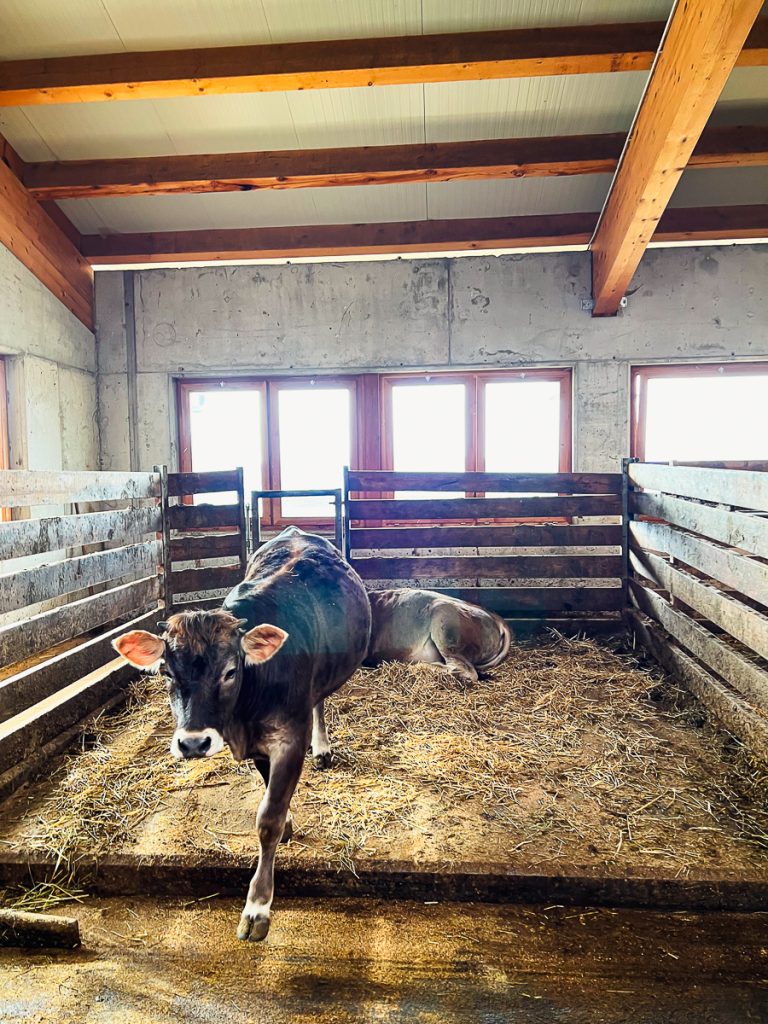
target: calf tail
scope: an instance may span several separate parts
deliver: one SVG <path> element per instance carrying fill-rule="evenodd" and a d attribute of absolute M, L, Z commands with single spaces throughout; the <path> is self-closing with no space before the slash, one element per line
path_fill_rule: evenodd
<path fill-rule="evenodd" d="M 488 661 L 475 667 L 480 671 L 486 671 L 499 665 L 507 658 L 510 648 L 512 640 L 512 636 L 508 625 L 500 616 L 494 616 L 500 629 L 500 646 L 498 652 Z"/>

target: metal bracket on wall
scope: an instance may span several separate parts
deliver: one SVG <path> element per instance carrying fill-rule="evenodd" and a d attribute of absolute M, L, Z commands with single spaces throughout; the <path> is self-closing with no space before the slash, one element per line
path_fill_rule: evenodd
<path fill-rule="evenodd" d="M 581 309 L 582 311 L 591 312 L 594 308 L 594 299 L 590 298 L 582 298 L 580 301 Z M 621 299 L 619 304 L 620 308 L 626 308 L 628 305 L 628 300 L 627 296 L 623 296 Z"/>

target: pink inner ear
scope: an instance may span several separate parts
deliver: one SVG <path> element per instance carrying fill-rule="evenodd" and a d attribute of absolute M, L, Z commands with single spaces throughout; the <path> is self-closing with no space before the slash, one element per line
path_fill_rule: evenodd
<path fill-rule="evenodd" d="M 148 632 L 141 630 L 133 630 L 119 637 L 113 641 L 114 648 L 128 661 L 137 667 L 146 668 L 158 662 L 163 656 L 165 649 L 164 640 Z"/>
<path fill-rule="evenodd" d="M 288 638 L 287 632 L 271 624 L 263 624 L 255 627 L 242 637 L 242 648 L 247 660 L 253 663 L 265 662 L 274 656 Z"/>

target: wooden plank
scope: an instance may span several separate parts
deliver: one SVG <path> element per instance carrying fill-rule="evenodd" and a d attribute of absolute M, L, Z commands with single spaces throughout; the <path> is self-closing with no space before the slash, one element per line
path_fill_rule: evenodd
<path fill-rule="evenodd" d="M 95 543 L 119 541 L 123 544 L 140 540 L 145 534 L 159 532 L 161 528 L 161 512 L 159 507 L 141 507 L 58 517 L 22 520 L 0 524 L 0 561 Z"/>
<path fill-rule="evenodd" d="M 581 175 L 615 172 L 627 136 L 620 133 L 534 137 L 323 149 L 224 153 L 26 163 L 20 176 L 31 195 L 40 200 L 237 191 L 468 180 Z M 688 169 L 760 166 L 768 164 L 768 127 L 759 124 L 733 127 L 706 128 L 689 161 Z"/>
<path fill-rule="evenodd" d="M 677 528 L 657 523 L 637 521 L 630 523 L 631 542 L 643 549 L 666 553 L 720 582 L 764 605 L 768 605 L 768 564 L 726 548 L 720 547 L 716 543 L 681 532 Z"/>
<path fill-rule="evenodd" d="M 75 949 L 81 946 L 79 923 L 77 919 L 46 913 L 33 913 L 12 909 L 0 908 L 0 946 L 5 947 L 38 948 L 54 948 Z"/>
<path fill-rule="evenodd" d="M 173 538 L 170 543 L 171 560 L 175 562 L 202 559 L 218 558 L 231 555 L 241 555 L 241 533 L 234 533 L 190 536 Z"/>
<path fill-rule="evenodd" d="M 629 463 L 629 477 L 632 484 L 647 489 L 705 501 L 716 502 L 740 508 L 746 508 L 761 511 L 768 511 L 768 474 L 762 472 L 731 469 L 713 469 L 698 467 L 673 466 L 647 463 Z"/>
<path fill-rule="evenodd" d="M 472 577 L 487 578 L 595 578 L 618 577 L 622 575 L 623 561 L 620 556 L 588 555 L 578 556 L 543 555 L 500 557 L 487 556 L 399 557 L 353 558 L 352 565 L 363 579 L 466 578 Z"/>
<path fill-rule="evenodd" d="M 474 472 L 459 473 L 371 471 L 349 470 L 349 486 L 351 491 L 388 492 L 408 490 L 429 491 L 446 490 L 450 491 L 548 493 L 573 495 L 578 494 L 617 494 L 621 492 L 622 475 L 618 473 L 592 474 L 557 473 L 517 473 L 513 474 Z"/>
<path fill-rule="evenodd" d="M 757 555 L 764 556 L 768 553 L 768 519 L 739 512 L 734 512 L 693 501 L 661 494 L 635 492 L 630 499 L 633 513 L 664 520 L 674 525 Z"/>
<path fill-rule="evenodd" d="M 182 570 L 171 572 L 174 595 L 226 588 L 233 588 L 243 581 L 243 569 L 239 563 L 234 565 Z"/>
<path fill-rule="evenodd" d="M 0 242 L 69 310 L 91 331 L 93 330 L 93 272 L 88 262 L 62 230 L 30 195 L 8 165 L 0 159 Z"/>
<path fill-rule="evenodd" d="M 41 663 L 0 681 L 0 720 L 5 721 L 100 667 L 114 658 L 114 652 L 110 641 L 130 629 L 146 629 L 154 632 L 158 619 L 162 618 L 160 609 L 156 607 L 149 612 L 111 629 Z"/>
<path fill-rule="evenodd" d="M 636 633 L 658 662 L 696 697 L 728 731 L 738 738 L 761 760 L 768 762 L 768 721 L 756 712 L 724 683 L 719 681 L 703 668 L 689 655 L 668 639 L 660 628 L 645 620 L 636 611 L 630 611 L 630 618 Z"/>
<path fill-rule="evenodd" d="M 500 547 L 617 546 L 621 544 L 622 526 L 604 526 L 516 525 L 512 526 L 453 526 L 355 529 L 349 530 L 351 550 L 368 549 L 417 548 Z"/>
<path fill-rule="evenodd" d="M 9 507 L 36 505 L 113 501 L 159 497 L 159 478 L 157 474 L 111 472 L 2 470 L 0 474 L 0 504 Z"/>
<path fill-rule="evenodd" d="M 622 587 L 486 587 L 433 588 L 438 592 L 472 603 L 503 616 L 524 613 L 535 615 L 605 612 L 621 610 L 623 606 Z"/>
<path fill-rule="evenodd" d="M 186 262 L 345 255 L 509 249 L 526 250 L 539 247 L 586 247 L 593 235 L 599 215 L 592 212 L 491 218 L 252 228 L 242 228 L 83 236 L 82 250 L 92 264 Z M 653 242 L 760 239 L 768 235 L 768 204 L 762 205 L 670 209 L 665 212 L 654 234 Z"/>
<path fill-rule="evenodd" d="M 107 623 L 136 614 L 148 606 L 156 603 L 160 595 L 160 579 L 154 575 L 137 581 L 128 583 L 13 623 L 0 629 L 0 664 L 5 666 L 21 661 L 41 651 Z"/>
<path fill-rule="evenodd" d="M 58 690 L 43 701 L 26 709 L 0 725 L 0 772 L 6 771 L 35 756 L 38 750 L 61 733 L 67 730 L 120 693 L 121 689 L 138 676 L 137 670 L 120 658 L 115 658 L 82 678 Z"/>
<path fill-rule="evenodd" d="M 209 529 L 224 527 L 238 527 L 240 519 L 240 508 L 238 504 L 217 505 L 202 504 L 198 505 L 186 505 L 170 506 L 168 510 L 168 516 L 170 528 L 176 530 Z"/>
<path fill-rule="evenodd" d="M 348 502 L 348 515 L 351 520 L 450 520 L 547 517 L 560 518 L 571 516 L 608 516 L 621 514 L 621 501 L 618 495 L 599 496 L 501 498 L 387 499 L 370 499 L 352 500 Z"/>
<path fill-rule="evenodd" d="M 106 101 L 307 89 L 346 88 L 519 77 L 645 70 L 649 69 L 664 27 L 661 22 L 610 25 L 567 26 L 377 38 L 341 39 L 260 45 L 134 52 L 6 61 L 0 65 L 0 106 Z"/>
<path fill-rule="evenodd" d="M 750 701 L 752 705 L 764 712 L 768 712 L 768 671 L 746 658 L 735 649 L 714 635 L 683 612 L 671 606 L 667 599 L 635 581 L 630 580 L 630 593 L 633 605 L 645 614 L 659 622 L 667 631 L 696 657 L 707 665 Z"/>
<path fill-rule="evenodd" d="M 168 473 L 168 485 L 169 497 L 173 497 L 220 492 L 238 491 L 238 473 L 236 469 L 231 471 L 172 473 Z"/>
<path fill-rule="evenodd" d="M 64 560 L 0 575 L 0 614 L 44 601 L 97 584 L 131 575 L 144 577 L 155 573 L 160 555 L 160 546 L 157 541 L 154 540 Z"/>
<path fill-rule="evenodd" d="M 630 553 L 631 566 L 637 574 L 650 580 L 721 628 L 764 658 L 768 660 L 768 617 L 730 594 L 721 590 L 708 581 L 701 580 L 684 570 L 672 565 L 660 556 L 644 551 Z"/>
<path fill-rule="evenodd" d="M 592 244 L 593 316 L 615 315 L 661 216 L 669 202 L 727 80 L 738 59 L 763 5 L 763 0 L 734 0 L 724 5 L 705 0 L 687 0 L 674 6 L 621 160 L 602 211 Z"/>

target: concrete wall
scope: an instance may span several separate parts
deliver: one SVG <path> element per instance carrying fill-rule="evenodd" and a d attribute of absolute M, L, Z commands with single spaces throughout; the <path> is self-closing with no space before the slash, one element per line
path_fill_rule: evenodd
<path fill-rule="evenodd" d="M 141 469 L 163 462 L 177 466 L 173 377 L 188 376 L 475 367 L 570 366 L 574 368 L 574 469 L 581 471 L 613 471 L 629 451 L 629 376 L 632 363 L 768 358 L 768 246 L 657 249 L 647 253 L 631 286 L 629 304 L 616 319 L 594 319 L 580 306 L 590 295 L 590 257 L 585 253 L 258 267 L 226 267 L 97 274 L 97 322 L 102 467 L 106 469 L 130 468 L 130 420 L 134 422 L 134 460 Z"/>
<path fill-rule="evenodd" d="M 95 336 L 72 314 L 4 247 L 0 245 L 0 355 L 7 356 L 9 425 L 12 467 L 42 470 L 93 469 L 99 465 Z"/>

